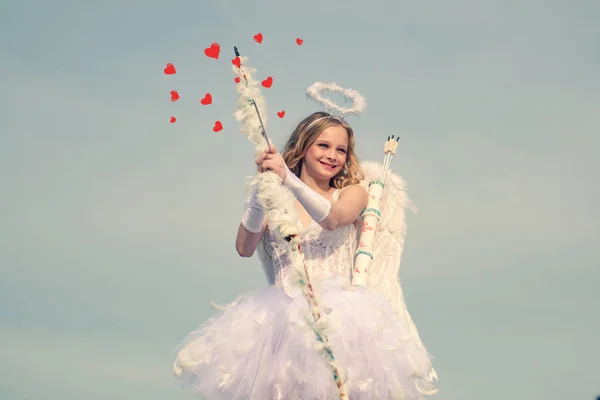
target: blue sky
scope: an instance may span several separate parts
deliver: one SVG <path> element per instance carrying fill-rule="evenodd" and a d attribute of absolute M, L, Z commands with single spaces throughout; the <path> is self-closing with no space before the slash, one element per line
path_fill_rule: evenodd
<path fill-rule="evenodd" d="M 440 400 L 591 399 L 600 393 L 600 355 L 597 283 L 600 279 L 599 227 L 600 163 L 596 157 L 600 142 L 600 50 L 599 3 L 592 1 L 468 1 L 434 2 L 382 1 L 155 1 L 52 2 L 7 0 L 0 5 L 0 260 L 0 399 L 13 400 L 192 399 L 171 376 L 172 350 L 184 336 L 212 314 L 208 301 L 231 301 L 238 293 L 266 286 L 257 258 L 240 259 L 234 251 L 235 234 L 243 208 L 243 181 L 253 173 L 252 146 L 240 133 L 234 118 L 235 90 L 230 64 L 234 44 L 249 56 L 260 77 L 273 76 L 273 87 L 263 92 L 268 102 L 268 132 L 280 148 L 297 122 L 319 106 L 305 98 L 304 89 L 315 81 L 332 81 L 361 91 L 370 102 L 365 115 L 350 120 L 357 133 L 358 156 L 363 160 L 381 160 L 383 137 L 393 133 L 402 137 L 393 168 L 405 178 L 419 213 L 411 215 L 401 274 L 409 307 L 440 374 Z M 207 59 L 202 51 L 215 41 L 223 47 L 220 60 Z M 161 72 L 169 61 L 177 67 L 177 75 L 166 76 Z M 215 102 L 204 108 L 198 101 L 209 91 Z M 172 104 L 168 92 L 178 90 L 182 99 Z M 217 118 L 225 129 L 215 134 L 211 128 Z M 251 39 L 259 31 L 265 36 L 261 45 Z M 282 120 L 274 114 L 284 108 L 287 114 Z"/>

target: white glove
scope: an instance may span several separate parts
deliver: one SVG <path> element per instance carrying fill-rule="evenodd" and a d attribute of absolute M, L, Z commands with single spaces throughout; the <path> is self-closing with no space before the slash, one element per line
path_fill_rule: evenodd
<path fill-rule="evenodd" d="M 264 212 L 258 200 L 257 195 L 257 191 L 256 187 L 255 187 L 250 198 L 246 204 L 246 208 L 241 220 L 242 225 L 251 233 L 259 233 L 262 229 L 264 218 Z"/>
<path fill-rule="evenodd" d="M 319 194 L 309 187 L 287 168 L 287 174 L 284 185 L 288 187 L 315 222 L 320 223 L 328 217 L 331 209 L 331 202 Z"/>

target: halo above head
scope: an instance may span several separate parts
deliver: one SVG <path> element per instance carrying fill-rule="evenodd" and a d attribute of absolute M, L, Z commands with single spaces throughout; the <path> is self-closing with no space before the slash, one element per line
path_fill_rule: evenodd
<path fill-rule="evenodd" d="M 347 115 L 353 114 L 357 115 L 361 113 L 365 110 L 367 103 L 365 98 L 358 91 L 351 89 L 346 89 L 335 83 L 314 82 L 306 91 L 308 96 L 320 103 L 326 108 L 333 117 L 339 118 L 343 118 Z M 352 102 L 352 107 L 344 107 L 335 103 L 330 99 L 321 95 L 325 91 L 341 94 L 345 99 Z"/>

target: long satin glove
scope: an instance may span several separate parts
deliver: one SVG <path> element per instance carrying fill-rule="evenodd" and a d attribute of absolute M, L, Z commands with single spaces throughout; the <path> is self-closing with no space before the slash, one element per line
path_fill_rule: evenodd
<path fill-rule="evenodd" d="M 309 187 L 287 168 L 287 174 L 284 185 L 289 188 L 304 208 L 316 223 L 320 223 L 328 217 L 331 209 L 331 202 L 319 194 Z"/>
<path fill-rule="evenodd" d="M 251 233 L 259 233 L 262 229 L 264 218 L 264 212 L 258 200 L 257 195 L 257 188 L 255 187 L 250 198 L 246 203 L 246 208 L 241 220 L 242 225 Z"/>

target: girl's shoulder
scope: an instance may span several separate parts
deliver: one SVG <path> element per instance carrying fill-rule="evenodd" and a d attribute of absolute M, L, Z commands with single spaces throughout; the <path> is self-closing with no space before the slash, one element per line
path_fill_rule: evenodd
<path fill-rule="evenodd" d="M 362 185 L 358 184 L 351 184 L 341 188 L 337 188 L 333 193 L 333 198 L 337 201 L 344 192 L 344 195 L 356 195 L 369 194 L 366 190 Z"/>

